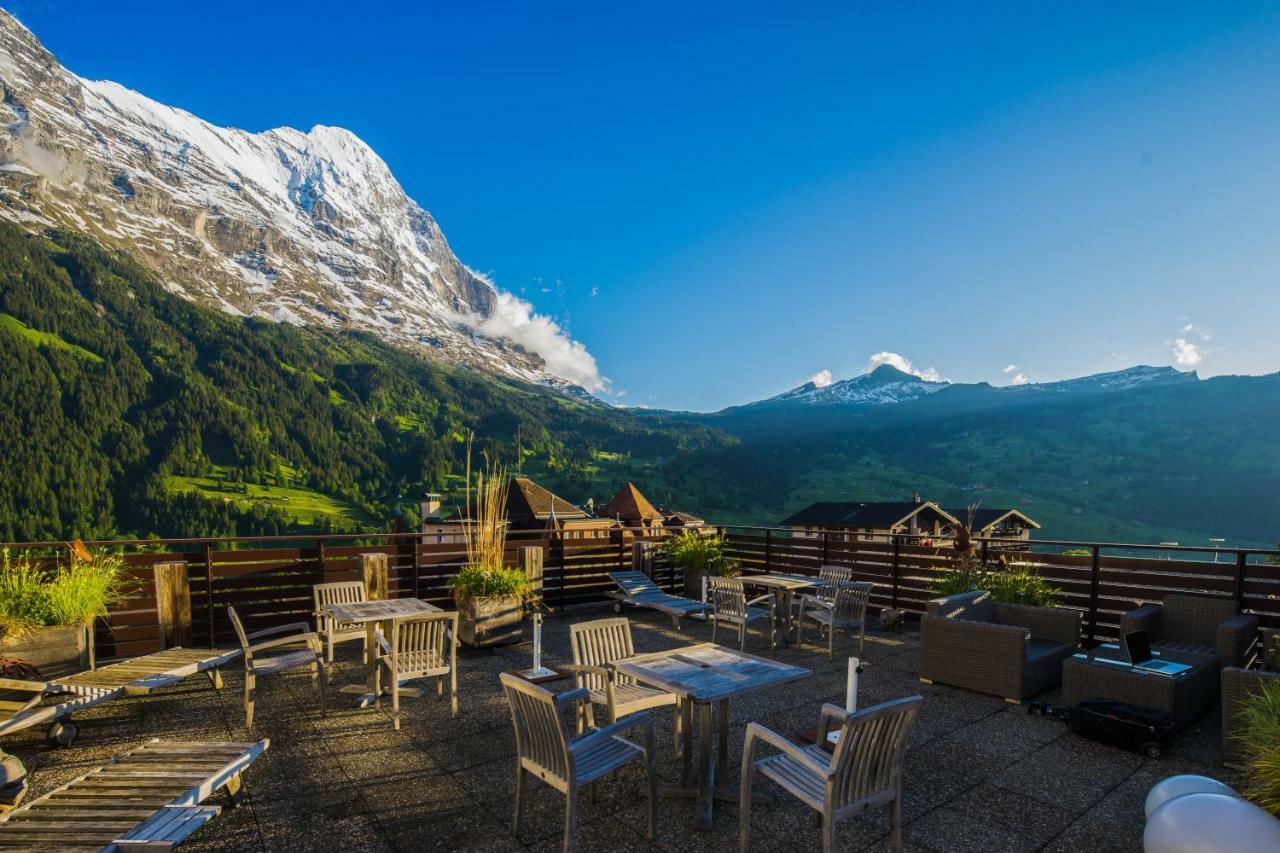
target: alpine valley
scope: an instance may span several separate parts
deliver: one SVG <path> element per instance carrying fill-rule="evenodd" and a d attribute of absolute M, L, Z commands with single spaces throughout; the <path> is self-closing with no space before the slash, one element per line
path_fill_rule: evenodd
<path fill-rule="evenodd" d="M 926 380 L 888 367 L 820 387 L 811 383 L 772 398 L 710 414 L 623 409 L 596 399 L 604 384 L 589 353 L 548 319 L 458 261 L 432 216 L 407 195 L 380 157 L 349 131 L 328 127 L 252 132 L 218 127 L 111 82 L 84 80 L 66 69 L 14 18 L 0 11 L 0 531 L 3 540 L 223 534 L 384 528 L 400 500 L 432 488 L 457 501 L 468 437 L 572 502 L 605 499 L 630 478 L 654 501 L 723 523 L 773 523 L 814 499 L 901 499 L 914 491 L 947 505 L 1017 505 L 1041 523 L 1045 537 L 1274 543 L 1280 526 L 1266 499 L 1280 490 L 1280 375 L 1208 379 L 1162 367 L 1142 367 L 1068 381 L 1006 388 Z"/>

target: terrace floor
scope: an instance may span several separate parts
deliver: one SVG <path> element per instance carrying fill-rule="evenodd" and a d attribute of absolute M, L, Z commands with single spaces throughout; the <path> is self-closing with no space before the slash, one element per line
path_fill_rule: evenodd
<path fill-rule="evenodd" d="M 240 808 L 226 811 L 187 842 L 187 850 L 432 850 L 555 851 L 561 842 L 563 798 L 544 784 L 531 780 L 524 835 L 519 841 L 509 834 L 515 774 L 513 729 L 496 673 L 529 667 L 528 643 L 494 652 L 462 652 L 459 665 L 460 717 L 454 721 L 434 692 L 406 703 L 404 728 L 395 733 L 385 711 L 355 709 L 351 696 L 332 691 L 329 717 L 320 718 L 310 679 L 303 673 L 261 678 L 254 737 L 270 737 L 271 747 L 245 774 L 248 797 Z M 917 682 L 918 635 L 869 633 L 859 706 L 921 692 L 926 699 L 907 758 L 904 816 L 906 848 L 933 851 L 1140 851 L 1143 797 L 1165 775 L 1189 771 L 1221 777 L 1216 711 L 1182 734 L 1165 757 L 1156 761 L 1080 739 L 1055 720 L 1035 717 L 999 699 Z M 71 749 L 49 750 L 39 729 L 23 731 L 4 744 L 30 769 L 33 798 L 151 738 L 202 740 L 244 739 L 240 669 L 230 666 L 222 692 L 200 677 L 152 695 L 109 703 L 80 715 L 81 737 Z M 660 799 L 658 839 L 646 842 L 642 769 L 637 765 L 600 784 L 595 803 L 581 797 L 578 850 L 737 850 L 737 806 L 718 803 L 713 831 L 695 831 L 690 801 Z M 834 663 L 816 646 L 770 653 L 753 633 L 747 649 L 809 668 L 815 676 L 794 684 L 732 701 L 731 776 L 736 785 L 745 723 L 755 720 L 791 737 L 815 724 L 822 702 L 842 703 L 846 668 L 838 646 Z M 807 809 L 781 791 L 776 803 L 752 808 L 754 850 L 821 849 Z M 687 621 L 681 633 L 652 613 L 632 612 L 633 632 L 640 652 L 710 640 L 709 627 Z M 842 850 L 888 850 L 888 811 L 884 808 L 845 823 L 838 842 Z M 568 624 L 609 614 L 603 607 L 549 618 L 544 629 L 550 663 L 568 660 Z M 677 780 L 670 714 L 656 716 L 661 777 Z M 357 643 L 347 643 L 335 678 L 337 686 L 361 678 Z"/>

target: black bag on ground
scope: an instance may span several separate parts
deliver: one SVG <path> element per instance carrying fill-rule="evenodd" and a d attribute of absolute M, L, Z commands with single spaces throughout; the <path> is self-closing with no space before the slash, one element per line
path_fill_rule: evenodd
<path fill-rule="evenodd" d="M 1074 733 L 1099 742 L 1140 753 L 1157 759 L 1169 745 L 1175 730 L 1175 720 L 1160 711 L 1106 699 L 1091 699 L 1082 701 L 1066 710 L 1069 723 Z"/>

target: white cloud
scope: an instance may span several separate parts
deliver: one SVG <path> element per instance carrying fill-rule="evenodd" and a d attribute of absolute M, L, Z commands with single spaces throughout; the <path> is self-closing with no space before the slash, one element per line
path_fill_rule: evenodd
<path fill-rule="evenodd" d="M 931 367 L 920 369 L 916 368 L 909 359 L 897 353 L 883 351 L 870 356 L 866 373 L 871 371 L 882 365 L 887 364 L 905 373 L 917 376 L 927 381 L 936 382 L 943 382 L 948 381 L 935 369 Z"/>
<path fill-rule="evenodd" d="M 1026 384 L 1030 381 L 1029 376 L 1016 365 L 1011 363 L 1004 368 L 1002 372 L 1010 376 L 1010 384 L 1015 385 L 1021 385 Z"/>
<path fill-rule="evenodd" d="M 1180 337 L 1174 341 L 1173 350 L 1176 364 L 1183 367 L 1194 367 L 1203 360 L 1203 353 L 1197 344 Z"/>
<path fill-rule="evenodd" d="M 809 377 L 808 382 L 812 382 L 815 386 L 820 388 L 831 384 L 833 380 L 832 374 L 829 369 L 823 369 Z"/>
<path fill-rule="evenodd" d="M 609 379 L 600 374 L 596 361 L 583 344 L 573 340 L 552 318 L 536 313 L 530 303 L 508 292 L 497 291 L 492 315 L 484 318 L 474 314 L 458 317 L 461 322 L 488 337 L 506 340 L 519 345 L 543 359 L 546 372 L 579 385 L 592 393 L 609 391 Z"/>
<path fill-rule="evenodd" d="M 590 297 L 594 298 L 594 297 L 598 296 L 599 292 L 599 286 L 592 286 L 590 290 Z"/>

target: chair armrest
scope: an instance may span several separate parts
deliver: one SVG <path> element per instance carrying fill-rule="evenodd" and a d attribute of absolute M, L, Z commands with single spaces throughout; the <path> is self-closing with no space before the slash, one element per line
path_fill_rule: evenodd
<path fill-rule="evenodd" d="M 611 680 L 615 678 L 615 671 L 611 668 L 595 665 L 579 664 L 557 664 L 556 668 L 562 671 L 578 674 L 596 674 Z"/>
<path fill-rule="evenodd" d="M 1159 640 L 1162 618 L 1162 604 L 1150 603 L 1141 606 L 1124 614 L 1121 618 L 1120 631 L 1122 635 L 1137 630 L 1145 630 L 1150 641 Z"/>
<path fill-rule="evenodd" d="M 747 725 L 744 749 L 744 778 L 748 777 L 747 770 L 752 762 L 757 741 L 762 741 L 784 753 L 822 778 L 826 778 L 832 773 L 828 767 L 824 767 L 802 749 L 782 736 L 756 722 L 752 722 Z"/>
<path fill-rule="evenodd" d="M 287 632 L 298 633 L 311 633 L 311 626 L 303 622 L 298 622 L 266 628 L 258 631 L 247 633 L 246 637 L 250 642 L 260 637 L 268 636 Z"/>
<path fill-rule="evenodd" d="M 1074 645 L 1078 644 L 1080 635 L 1081 612 L 1072 608 L 1045 607 L 1004 603 L 996 603 L 997 620 L 1000 624 L 1011 625 L 1028 629 L 1033 637 Z"/>
<path fill-rule="evenodd" d="M 775 600 L 773 593 L 768 593 L 746 601 L 746 606 L 751 607 L 756 606 L 762 603 L 767 603 L 771 612 L 774 608 Z"/>
<path fill-rule="evenodd" d="M 585 688 L 580 687 L 570 690 L 555 694 L 553 699 L 558 711 L 562 711 L 564 707 L 572 705 L 578 705 L 585 704 L 590 702 L 590 691 Z"/>
<path fill-rule="evenodd" d="M 1255 615 L 1240 613 L 1219 624 L 1216 633 L 1216 645 L 1220 666 L 1242 666 L 1258 635 L 1259 621 Z"/>
<path fill-rule="evenodd" d="M 821 598 L 816 593 L 806 593 L 799 596 L 799 605 L 802 612 L 809 607 L 820 607 L 827 610 L 834 610 L 834 601 L 828 601 Z"/>
<path fill-rule="evenodd" d="M 305 643 L 315 649 L 319 648 L 319 637 L 315 632 L 308 631 L 249 645 L 248 652 L 253 653 L 280 646 L 301 643 Z"/>
<path fill-rule="evenodd" d="M 591 730 L 587 736 L 595 735 L 612 736 L 638 726 L 652 727 L 652 719 L 649 711 L 639 711 L 619 719 L 611 724 Z"/>
<path fill-rule="evenodd" d="M 824 743 L 832 728 L 830 724 L 833 720 L 842 725 L 851 713 L 846 709 L 831 703 L 824 703 L 821 711 L 817 734 L 817 743 Z"/>

